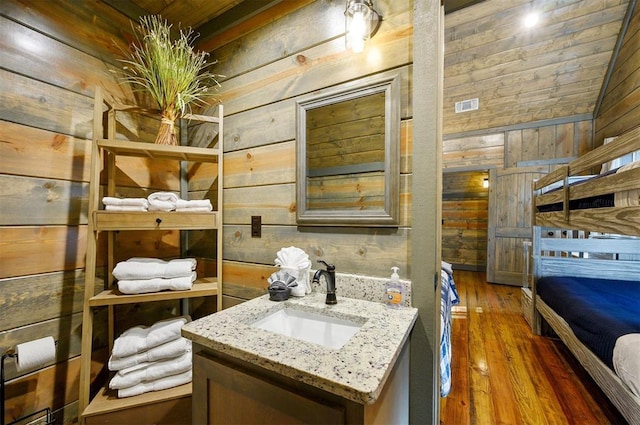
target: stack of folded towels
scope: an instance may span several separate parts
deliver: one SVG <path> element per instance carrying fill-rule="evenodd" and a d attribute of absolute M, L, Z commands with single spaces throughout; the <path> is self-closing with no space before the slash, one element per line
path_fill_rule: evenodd
<path fill-rule="evenodd" d="M 148 196 L 148 198 L 126 198 L 104 197 L 102 201 L 107 211 L 159 211 L 198 212 L 209 212 L 213 210 L 210 199 L 196 200 L 184 200 L 179 198 L 175 193 L 169 192 L 155 192 Z"/>
<path fill-rule="evenodd" d="M 118 281 L 118 287 L 119 291 L 125 294 L 138 294 L 156 292 L 164 290 L 190 290 L 197 276 L 196 270 L 197 262 L 195 258 L 176 259 L 168 261 L 155 258 L 135 257 L 128 260 L 117 263 L 113 270 L 113 275 Z"/>
<path fill-rule="evenodd" d="M 147 211 L 149 206 L 148 200 L 144 198 L 123 198 L 107 197 L 103 197 L 103 203 L 105 206 L 105 210 L 110 211 Z"/>
<path fill-rule="evenodd" d="M 191 341 L 181 336 L 181 327 L 191 320 L 187 315 L 157 322 L 150 327 L 139 326 L 128 329 L 114 341 L 113 349 L 108 364 L 109 371 L 117 372 L 109 382 L 109 388 L 117 390 L 119 398 L 135 396 L 143 393 L 171 388 L 191 382 L 192 378 L 192 368 Z"/>

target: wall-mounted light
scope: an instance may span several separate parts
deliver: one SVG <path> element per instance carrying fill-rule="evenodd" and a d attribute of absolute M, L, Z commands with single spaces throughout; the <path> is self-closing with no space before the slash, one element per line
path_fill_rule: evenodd
<path fill-rule="evenodd" d="M 488 178 L 484 178 L 483 180 L 482 187 L 484 188 L 488 188 L 489 186 L 489 180 Z"/>
<path fill-rule="evenodd" d="M 380 25 L 381 17 L 377 11 L 373 8 L 372 0 L 347 0 L 345 15 L 345 25 L 346 47 L 354 52 L 362 52 L 366 41 L 376 33 Z"/>

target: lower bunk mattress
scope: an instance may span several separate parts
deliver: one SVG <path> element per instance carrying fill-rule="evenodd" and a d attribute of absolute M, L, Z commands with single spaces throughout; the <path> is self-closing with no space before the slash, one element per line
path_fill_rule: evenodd
<path fill-rule="evenodd" d="M 551 308 L 568 323 L 576 337 L 620 377 L 636 395 L 640 396 L 640 281 L 632 281 L 592 278 L 582 278 L 563 276 L 543 277 L 537 281 L 536 288 L 538 296 Z"/>

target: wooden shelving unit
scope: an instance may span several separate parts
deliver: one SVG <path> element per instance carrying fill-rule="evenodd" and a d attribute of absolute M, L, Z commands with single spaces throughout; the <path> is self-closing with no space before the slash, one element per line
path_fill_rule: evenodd
<path fill-rule="evenodd" d="M 94 309 L 105 306 L 108 310 L 108 334 L 110 351 L 114 340 L 114 306 L 133 303 L 143 303 L 166 300 L 181 300 L 198 297 L 217 296 L 217 311 L 222 309 L 222 210 L 222 199 L 223 107 L 218 106 L 218 116 L 188 115 L 187 119 L 218 124 L 218 139 L 217 148 L 204 148 L 188 146 L 171 146 L 120 140 L 116 140 L 116 112 L 149 114 L 148 110 L 126 105 L 111 105 L 105 101 L 100 88 L 97 88 L 94 102 L 93 135 L 89 199 L 89 217 L 87 243 L 82 339 L 79 405 L 80 423 L 102 423 L 109 418 L 121 420 L 124 409 L 131 412 L 139 423 L 154 422 L 153 413 L 174 406 L 190 404 L 191 384 L 129 398 L 118 399 L 113 391 L 103 388 L 91 399 L 91 358 L 94 327 Z M 168 291 L 131 295 L 119 293 L 111 272 L 115 266 L 114 255 L 114 232 L 134 230 L 160 230 L 164 229 L 185 231 L 190 230 L 217 229 L 217 255 L 216 276 L 199 277 L 189 291 Z M 117 212 L 100 210 L 100 175 L 104 163 L 106 175 L 106 196 L 114 196 L 115 192 L 115 156 L 127 156 L 180 161 L 218 163 L 217 193 L 217 211 L 207 212 Z M 108 256 L 104 290 L 96 294 L 97 241 L 100 232 L 107 232 Z M 106 113 L 106 139 L 103 119 Z"/>

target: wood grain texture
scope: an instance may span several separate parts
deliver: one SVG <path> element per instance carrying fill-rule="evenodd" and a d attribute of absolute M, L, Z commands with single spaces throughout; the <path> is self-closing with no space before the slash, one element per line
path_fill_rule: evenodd
<path fill-rule="evenodd" d="M 445 424 L 483 424 L 498 423 L 521 424 L 621 424 L 626 422 L 560 341 L 534 335 L 524 319 L 520 306 L 520 288 L 486 283 L 484 273 L 454 270 L 454 278 L 462 302 L 454 308 L 452 324 L 453 382 L 450 394 L 441 400 L 440 421 Z"/>

